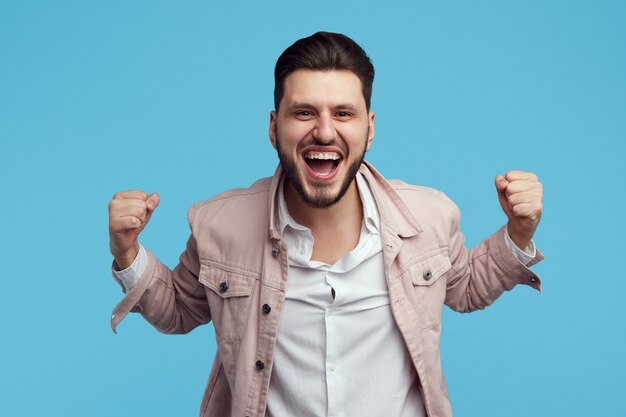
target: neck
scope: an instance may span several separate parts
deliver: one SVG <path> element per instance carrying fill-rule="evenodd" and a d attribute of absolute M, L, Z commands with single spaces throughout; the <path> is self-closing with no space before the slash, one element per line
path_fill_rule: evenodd
<path fill-rule="evenodd" d="M 300 197 L 295 189 L 289 184 L 285 182 L 284 193 L 289 213 L 296 222 L 310 229 L 314 238 L 314 245 L 311 259 L 332 265 L 358 245 L 363 219 L 363 208 L 355 179 L 346 193 L 336 204 L 326 208 L 314 208 L 307 205 Z"/>
<path fill-rule="evenodd" d="M 360 197 L 357 185 L 354 179 L 346 193 L 340 200 L 331 206 L 326 208 L 315 208 L 308 205 L 304 202 L 297 192 L 289 182 L 285 182 L 284 193 L 285 199 L 289 213 L 297 223 L 309 228 L 314 231 L 327 229 L 344 228 L 347 223 L 351 223 L 358 219 L 359 226 L 362 221 L 363 213 L 362 203 Z"/>

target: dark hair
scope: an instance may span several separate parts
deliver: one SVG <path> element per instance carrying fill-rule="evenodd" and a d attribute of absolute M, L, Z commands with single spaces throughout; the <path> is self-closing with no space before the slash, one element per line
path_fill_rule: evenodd
<path fill-rule="evenodd" d="M 342 34 L 326 32 L 318 32 L 310 36 L 298 40 L 281 54 L 276 63 L 275 72 L 274 104 L 277 111 L 284 92 L 284 82 L 288 75 L 299 69 L 304 69 L 320 71 L 345 70 L 353 72 L 361 81 L 364 100 L 369 111 L 371 100 L 372 87 L 374 76 L 374 68 L 370 59 L 362 48 L 350 38 Z"/>

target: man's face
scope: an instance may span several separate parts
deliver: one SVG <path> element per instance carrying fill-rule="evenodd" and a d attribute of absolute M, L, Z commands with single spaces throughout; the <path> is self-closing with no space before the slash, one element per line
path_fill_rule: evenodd
<path fill-rule="evenodd" d="M 290 185 L 294 187 L 303 201 L 311 207 L 320 208 L 329 207 L 341 199 L 352 183 L 366 152 L 370 148 L 374 135 L 374 113 L 367 110 L 361 87 L 361 82 L 355 74 L 349 71 L 322 71 L 298 70 L 288 75 L 284 82 L 284 94 L 281 100 L 279 110 L 271 113 L 269 134 L 272 144 L 277 150 L 283 170 Z"/>

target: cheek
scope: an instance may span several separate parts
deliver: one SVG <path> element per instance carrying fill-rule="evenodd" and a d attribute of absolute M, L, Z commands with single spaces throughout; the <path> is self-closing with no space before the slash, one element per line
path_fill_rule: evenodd
<path fill-rule="evenodd" d="M 277 129 L 277 135 L 279 139 L 280 137 L 281 144 L 285 149 L 290 148 L 288 149 L 295 148 L 305 138 L 306 138 L 309 131 L 308 127 L 304 125 L 292 124 L 281 124 Z"/>
<path fill-rule="evenodd" d="M 363 127 L 359 126 L 346 126 L 345 128 L 338 130 L 339 135 L 341 136 L 346 143 L 353 151 L 357 150 L 361 151 L 365 146 L 368 140 L 368 130 L 367 126 Z"/>

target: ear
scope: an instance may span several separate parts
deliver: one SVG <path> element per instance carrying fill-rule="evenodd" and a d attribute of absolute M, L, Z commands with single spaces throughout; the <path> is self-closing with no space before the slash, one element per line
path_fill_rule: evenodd
<path fill-rule="evenodd" d="M 366 151 L 369 151 L 373 141 L 375 132 L 375 113 L 373 112 L 369 112 L 368 119 L 368 136 L 367 140 Z"/>
<path fill-rule="evenodd" d="M 269 134 L 270 141 L 275 150 L 277 148 L 276 141 L 277 136 L 276 132 L 277 126 L 276 121 L 277 123 L 277 112 L 278 111 L 274 110 L 270 112 Z"/>

